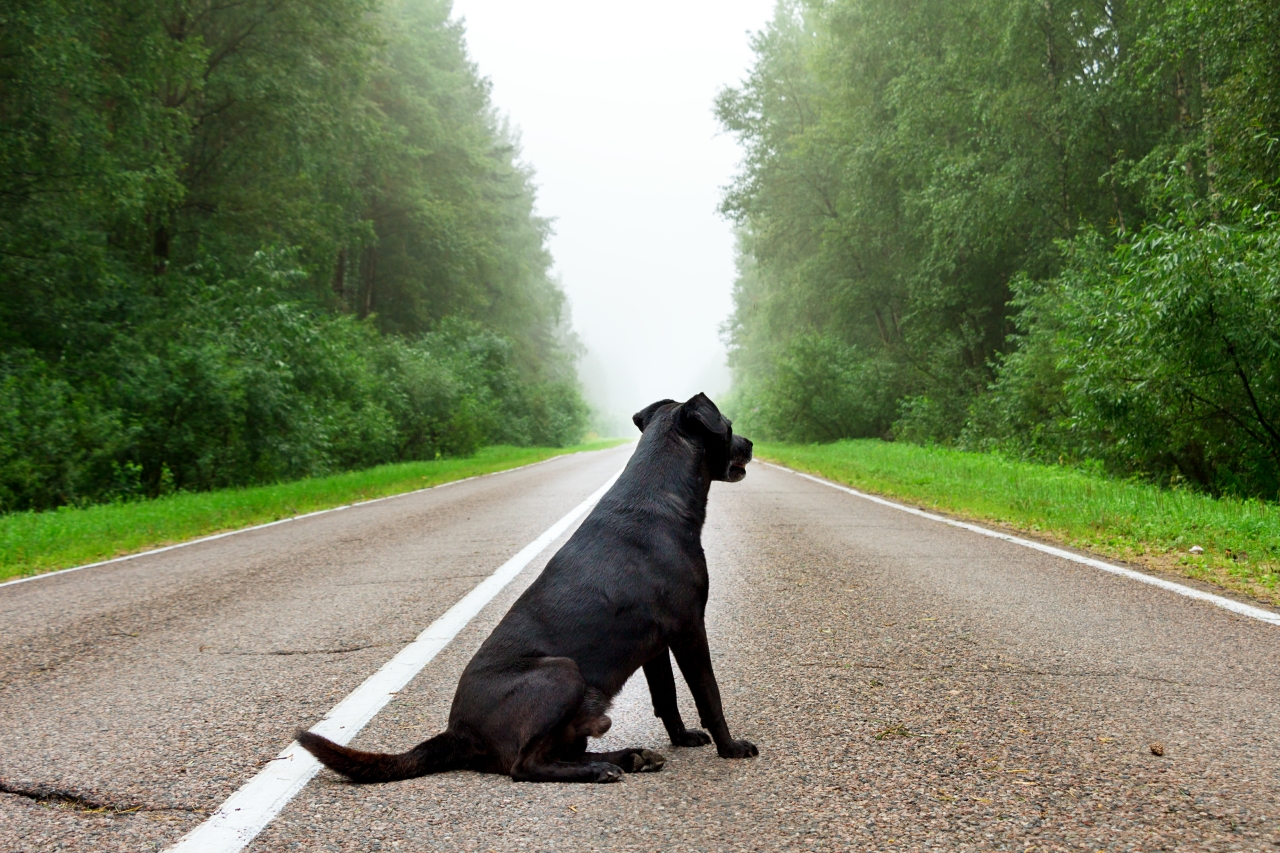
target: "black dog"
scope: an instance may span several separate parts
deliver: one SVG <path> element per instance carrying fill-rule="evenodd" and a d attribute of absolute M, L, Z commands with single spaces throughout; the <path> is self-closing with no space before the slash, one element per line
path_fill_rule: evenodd
<path fill-rule="evenodd" d="M 711 481 L 741 481 L 752 453 L 752 442 L 732 433 L 731 425 L 704 394 L 683 403 L 663 399 L 633 416 L 643 437 L 620 478 L 485 641 L 462 674 L 446 731 L 399 755 L 368 753 L 341 746 L 319 735 L 300 730 L 296 739 L 329 768 L 357 782 L 389 782 L 458 768 L 508 774 L 517 782 L 611 782 L 626 772 L 660 769 L 666 760 L 655 752 L 635 748 L 606 753 L 586 752 L 587 738 L 602 736 L 610 727 L 608 704 L 636 669 L 643 666 L 655 708 L 675 746 L 701 746 L 713 739 L 722 758 L 757 756 L 756 746 L 729 736 L 703 624 L 709 577 L 700 538 Z M 673 653 L 695 700 L 705 732 L 686 729 L 680 715 L 668 650 Z"/>

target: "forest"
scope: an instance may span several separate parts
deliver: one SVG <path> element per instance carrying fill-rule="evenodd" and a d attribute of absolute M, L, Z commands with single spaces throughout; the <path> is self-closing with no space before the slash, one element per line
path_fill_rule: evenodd
<path fill-rule="evenodd" d="M 724 194 L 723 210 L 739 228 L 739 268 L 732 316 L 723 328 L 736 380 L 731 410 L 744 433 L 800 443 L 870 436 L 988 451 L 1029 460 L 1076 465 L 1173 487 L 1274 500 L 1280 495 L 1280 7 L 1268 0 L 782 0 L 771 24 L 754 38 L 754 67 L 739 86 L 722 91 L 715 108 L 722 123 L 745 147 L 741 170 Z"/>
<path fill-rule="evenodd" d="M 517 136 L 497 115 L 447 0 L 171 0 L 7 0 L 0 12 L 0 512 L 61 507 L 284 480 L 398 461 L 464 454 L 490 443 L 563 446 L 581 437 L 588 414 L 573 370 L 577 351 L 563 294 L 550 274 L 549 223 L 536 214 L 532 172 L 521 162 Z"/>

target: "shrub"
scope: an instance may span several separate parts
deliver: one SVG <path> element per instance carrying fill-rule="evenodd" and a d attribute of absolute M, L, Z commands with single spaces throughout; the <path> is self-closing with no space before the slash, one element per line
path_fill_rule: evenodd
<path fill-rule="evenodd" d="M 739 394 L 730 405 L 730 411 L 740 414 L 741 428 L 753 430 L 763 438 L 802 442 L 831 441 L 846 438 L 880 436 L 886 434 L 893 420 L 894 406 L 888 374 L 894 369 L 888 361 L 870 356 L 830 335 L 808 334 L 792 339 L 777 360 L 774 372 L 762 383 Z"/>
<path fill-rule="evenodd" d="M 581 438 L 586 409 L 574 385 L 518 372 L 510 340 L 471 322 L 449 318 L 428 333 L 410 338 L 380 334 L 371 321 L 324 313 L 284 298 L 282 281 L 300 275 L 289 252 L 259 252 L 239 275 L 227 275 L 214 263 L 167 275 L 163 297 L 149 300 L 136 293 L 129 305 L 133 323 L 95 352 L 66 353 L 55 362 L 31 350 L 11 350 L 0 362 L 0 510 L 38 509 L 294 479 L 392 462 L 466 455 L 490 443 L 566 445 Z"/>
<path fill-rule="evenodd" d="M 1005 361 L 992 396 L 971 424 L 971 434 L 1041 455 L 1053 453 L 1103 459 L 1113 470 L 1167 482 L 1185 481 L 1212 492 L 1275 497 L 1280 486 L 1280 223 L 1274 214 L 1252 209 L 1188 204 L 1165 222 L 1149 225 L 1109 250 L 1096 234 L 1088 233 L 1069 244 L 1066 271 L 1038 292 L 1024 283 L 1020 291 L 1032 317 L 1019 352 Z M 1045 424 L 1039 435 L 1026 432 L 1028 424 Z"/>

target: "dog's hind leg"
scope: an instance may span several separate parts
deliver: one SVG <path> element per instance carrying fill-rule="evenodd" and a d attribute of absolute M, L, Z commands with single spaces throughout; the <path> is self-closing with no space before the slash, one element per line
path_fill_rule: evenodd
<path fill-rule="evenodd" d="M 617 766 L 627 773 L 643 772 L 655 772 L 662 769 L 666 760 L 664 756 L 655 751 L 642 748 L 629 748 L 620 750 L 600 753 L 592 752 L 586 752 L 582 755 L 584 760 L 594 762 L 603 762 Z"/>
<path fill-rule="evenodd" d="M 660 654 L 644 665 L 643 669 L 648 683 L 654 707 L 655 716 L 661 719 L 673 745 L 680 747 L 692 747 L 703 746 L 711 743 L 711 737 L 704 731 L 686 729 L 678 708 L 675 682 L 668 649 L 664 648 Z"/>
<path fill-rule="evenodd" d="M 607 703 L 601 695 L 587 686 L 575 662 L 567 658 L 544 658 L 535 667 L 521 675 L 518 686 L 509 691 L 502 715 L 517 734 L 519 742 L 510 773 L 513 780 L 535 782 L 614 782 L 622 777 L 623 769 L 616 764 L 592 759 L 575 747 L 585 746 L 585 736 L 605 733 L 610 725 L 609 717 L 603 715 Z"/>
<path fill-rule="evenodd" d="M 583 735 L 560 747 L 552 756 L 558 760 L 572 762 L 603 762 L 615 765 L 627 772 L 653 772 L 663 768 L 666 758 L 655 751 L 642 748 L 630 748 L 607 752 L 588 752 L 586 748 L 587 744 L 587 737 Z M 602 733 L 591 736 L 599 737 Z"/>
<path fill-rule="evenodd" d="M 511 777 L 516 782 L 604 783 L 619 781 L 623 775 L 623 769 L 615 764 L 597 761 L 570 762 L 546 758 L 545 755 L 523 757 L 520 763 L 512 770 Z"/>

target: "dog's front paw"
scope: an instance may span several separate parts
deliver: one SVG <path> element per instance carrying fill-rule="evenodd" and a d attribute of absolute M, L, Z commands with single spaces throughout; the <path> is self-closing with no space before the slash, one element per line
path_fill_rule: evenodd
<path fill-rule="evenodd" d="M 696 747 L 708 745 L 712 742 L 710 735 L 703 731 L 699 730 L 686 730 L 671 737 L 673 745 L 679 747 Z"/>
<path fill-rule="evenodd" d="M 756 746 L 748 741 L 744 740 L 733 740 L 724 746 L 718 748 L 719 755 L 723 758 L 738 759 L 758 756 L 758 750 Z"/>

